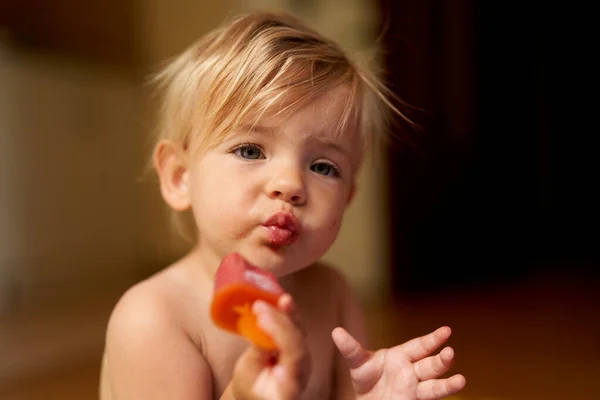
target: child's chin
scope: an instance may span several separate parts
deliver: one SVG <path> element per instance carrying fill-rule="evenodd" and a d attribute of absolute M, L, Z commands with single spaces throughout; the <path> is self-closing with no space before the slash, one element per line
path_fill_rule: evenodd
<path fill-rule="evenodd" d="M 290 259 L 290 254 L 282 248 L 274 248 L 271 246 L 261 246 L 261 248 L 251 251 L 246 257 L 251 263 L 262 269 L 270 272 L 279 277 L 289 274 L 294 269 L 295 261 L 296 260 Z"/>

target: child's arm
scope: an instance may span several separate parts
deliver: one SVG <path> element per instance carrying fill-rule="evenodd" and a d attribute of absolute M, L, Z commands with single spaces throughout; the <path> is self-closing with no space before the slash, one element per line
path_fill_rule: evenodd
<path fill-rule="evenodd" d="M 451 333 L 450 328 L 442 327 L 431 333 L 391 348 L 372 351 L 366 349 L 364 319 L 360 308 L 347 287 L 342 316 L 344 326 L 336 328 L 332 333 L 334 341 L 346 363 L 338 368 L 338 381 L 340 385 L 337 399 L 385 400 L 400 399 L 438 399 L 449 396 L 461 390 L 467 384 L 463 375 L 457 375 L 444 379 L 437 379 L 450 369 L 454 360 L 454 351 L 450 348 L 443 349 L 438 355 L 430 355 L 447 340 Z M 347 373 L 349 367 L 349 379 Z"/>
<path fill-rule="evenodd" d="M 364 312 L 358 300 L 345 280 L 338 276 L 341 303 L 340 307 L 341 313 L 341 325 L 358 340 L 368 346 L 369 341 Z M 336 355 L 336 372 L 335 376 L 336 382 L 335 393 L 336 399 L 343 400 L 356 399 L 350 373 L 348 362 L 339 351 Z"/>
<path fill-rule="evenodd" d="M 105 352 L 106 364 L 109 375 L 111 398 L 115 400 L 138 400 L 166 399 L 191 400 L 212 399 L 212 386 L 210 369 L 197 347 L 185 332 L 174 310 L 168 307 L 164 300 L 139 288 L 135 288 L 125 294 L 113 312 L 108 326 Z"/>

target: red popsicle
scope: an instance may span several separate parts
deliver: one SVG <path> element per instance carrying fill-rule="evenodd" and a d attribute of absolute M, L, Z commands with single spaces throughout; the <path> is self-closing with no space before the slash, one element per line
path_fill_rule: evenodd
<path fill-rule="evenodd" d="M 236 252 L 224 257 L 216 273 L 213 297 L 211 307 L 211 317 L 216 325 L 228 331 L 244 336 L 257 346 L 267 350 L 276 350 L 276 346 L 271 337 L 262 330 L 257 324 L 255 314 L 250 310 L 253 302 L 260 299 L 276 307 L 279 296 L 285 293 L 274 275 L 251 264 Z"/>

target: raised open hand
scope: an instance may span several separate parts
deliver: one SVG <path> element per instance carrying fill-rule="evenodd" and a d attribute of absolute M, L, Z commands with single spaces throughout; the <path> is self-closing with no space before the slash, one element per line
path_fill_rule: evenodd
<path fill-rule="evenodd" d="M 337 347 L 349 364 L 352 381 L 357 399 L 366 400 L 374 399 L 381 400 L 427 400 L 440 399 L 456 393 L 464 388 L 466 381 L 462 375 L 458 374 L 445 379 L 439 378 L 451 368 L 454 361 L 454 352 L 452 348 L 446 347 L 436 355 L 430 355 L 450 337 L 452 330 L 448 327 L 442 327 L 424 336 L 413 339 L 403 344 L 391 348 L 374 351 L 367 350 L 346 331 L 342 328 L 337 328 L 331 333 Z"/>

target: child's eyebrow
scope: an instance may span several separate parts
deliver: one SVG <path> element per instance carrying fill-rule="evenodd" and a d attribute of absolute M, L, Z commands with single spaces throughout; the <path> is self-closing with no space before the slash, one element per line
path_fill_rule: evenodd
<path fill-rule="evenodd" d="M 276 132 L 276 128 L 253 124 L 243 124 L 239 126 L 239 130 L 246 132 L 262 134 L 271 136 L 275 134 Z"/>
<path fill-rule="evenodd" d="M 346 156 L 350 158 L 351 156 L 350 150 L 343 146 L 337 141 L 332 140 L 328 137 L 318 136 L 315 137 L 316 140 L 329 148 L 330 148 L 341 153 Z"/>

